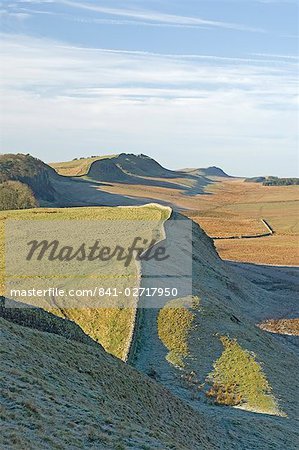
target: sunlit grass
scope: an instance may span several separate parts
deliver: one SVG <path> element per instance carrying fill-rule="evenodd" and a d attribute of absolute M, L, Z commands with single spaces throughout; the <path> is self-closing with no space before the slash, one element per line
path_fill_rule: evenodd
<path fill-rule="evenodd" d="M 194 314 L 191 307 L 198 303 L 198 299 L 185 298 L 187 299 L 183 299 L 173 300 L 167 303 L 160 311 L 158 317 L 158 335 L 165 346 L 169 351 L 166 359 L 172 364 L 179 367 L 184 367 L 184 359 L 189 355 L 188 340 L 189 332 L 190 332 L 194 318 Z"/>
<path fill-rule="evenodd" d="M 251 410 L 272 414 L 279 414 L 277 404 L 272 392 L 271 387 L 260 365 L 257 361 L 255 355 L 242 348 L 235 339 L 230 339 L 227 337 L 223 336 L 220 338 L 225 350 L 220 357 L 215 363 L 213 372 L 209 376 L 209 380 L 212 386 L 207 395 L 215 400 L 216 403 L 226 405 L 235 406 L 239 405 Z"/>
<path fill-rule="evenodd" d="M 72 160 L 72 161 L 52 163 L 48 164 L 52 167 L 61 175 L 66 176 L 82 176 L 87 174 L 89 170 L 92 163 L 99 160 L 103 159 L 112 158 L 117 155 L 112 154 L 114 155 L 98 156 L 85 158 Z"/>
<path fill-rule="evenodd" d="M 37 209 L 33 210 L 7 211 L 0 213 L 0 265 L 1 269 L 0 288 L 0 294 L 5 295 L 5 224 L 8 219 L 23 220 L 62 220 L 79 220 L 98 221 L 100 226 L 100 221 L 123 221 L 123 228 L 129 220 L 142 223 L 142 227 L 138 226 L 138 233 L 150 242 L 154 230 L 159 230 L 159 235 L 162 240 L 164 234 L 163 223 L 169 217 L 171 210 L 157 205 L 149 205 L 143 207 L 93 208 Z M 118 302 L 123 301 L 127 307 L 91 308 L 54 308 L 50 306 L 46 309 L 60 316 L 74 321 L 81 327 L 83 331 L 96 341 L 102 344 L 107 351 L 120 358 L 125 359 L 127 353 L 132 332 L 132 321 L 134 321 L 137 298 L 123 298 L 119 295 Z M 127 287 L 136 287 L 138 283 L 139 271 L 134 261 L 129 270 L 119 263 L 117 268 L 111 263 L 111 273 L 107 273 L 107 278 L 100 281 L 104 285 L 123 287 L 122 291 Z M 121 230 L 125 243 L 132 243 L 136 233 L 134 227 L 128 225 L 128 229 Z M 116 238 L 112 231 L 110 236 L 105 236 L 112 245 Z"/>

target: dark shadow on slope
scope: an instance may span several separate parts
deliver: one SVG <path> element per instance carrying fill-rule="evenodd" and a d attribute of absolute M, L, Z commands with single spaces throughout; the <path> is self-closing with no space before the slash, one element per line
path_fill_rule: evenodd
<path fill-rule="evenodd" d="M 209 185 L 214 183 L 213 181 L 203 176 L 197 176 L 195 179 L 195 185 L 187 189 L 184 193 L 184 195 L 188 196 L 205 195 L 213 195 L 210 193 L 205 192 L 205 187 Z"/>
<path fill-rule="evenodd" d="M 180 190 L 184 195 L 193 196 L 200 194 L 204 194 L 204 188 L 208 185 L 213 183 L 213 181 L 204 176 L 188 174 L 178 171 L 170 171 L 164 168 L 151 158 L 132 155 L 120 155 L 119 157 L 100 160 L 96 161 L 92 164 L 88 173 L 88 177 L 92 180 L 107 183 L 118 183 L 128 185 L 141 185 Z M 156 178 L 163 178 L 182 179 L 182 183 L 163 181 Z M 184 182 L 184 179 L 192 185 L 188 187 Z"/>
<path fill-rule="evenodd" d="M 45 332 L 62 336 L 67 339 L 98 347 L 100 345 L 86 335 L 83 331 L 75 322 L 64 319 L 57 316 L 40 308 L 36 308 L 25 304 L 8 299 L 0 295 L 0 316 L 6 320 L 22 326 Z"/>
<path fill-rule="evenodd" d="M 113 158 L 109 159 L 106 159 L 95 161 L 91 166 L 87 176 L 91 179 L 96 181 L 112 183 L 119 183 L 133 185 L 144 185 L 160 187 L 181 190 L 183 187 L 179 184 L 150 178 L 150 175 L 140 175 L 138 170 L 136 174 L 134 171 L 136 167 L 131 167 L 131 171 L 124 170 L 120 163 L 116 162 L 118 158 Z M 162 175 L 160 175 L 156 174 L 153 176 L 158 177 Z M 174 177 L 178 179 L 178 176 Z"/>
<path fill-rule="evenodd" d="M 159 201 L 154 198 L 141 198 L 109 193 L 101 191 L 99 183 L 81 179 L 83 180 L 76 179 L 75 181 L 71 178 L 65 177 L 61 177 L 53 182 L 56 193 L 55 201 L 50 203 L 44 201 L 41 205 L 45 207 L 66 207 L 101 206 L 137 206 L 149 203 L 155 203 L 159 202 L 161 204 L 167 205 L 167 202 Z"/>

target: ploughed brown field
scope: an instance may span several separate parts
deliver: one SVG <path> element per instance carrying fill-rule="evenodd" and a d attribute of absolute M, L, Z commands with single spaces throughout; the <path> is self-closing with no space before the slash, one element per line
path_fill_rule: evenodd
<path fill-rule="evenodd" d="M 220 255 L 224 259 L 262 264 L 285 265 L 299 265 L 299 223 L 298 219 L 299 207 L 299 186 L 264 186 L 258 183 L 247 183 L 240 179 L 215 179 L 216 183 L 205 186 L 203 194 L 190 196 L 179 190 L 152 186 L 115 184 L 100 189 L 109 192 L 164 201 L 178 207 L 201 226 L 210 237 L 224 237 L 248 235 L 256 235 L 268 232 L 267 228 L 262 224 L 261 219 L 266 220 L 275 232 L 272 236 L 247 239 L 225 239 L 215 240 L 215 244 Z"/>

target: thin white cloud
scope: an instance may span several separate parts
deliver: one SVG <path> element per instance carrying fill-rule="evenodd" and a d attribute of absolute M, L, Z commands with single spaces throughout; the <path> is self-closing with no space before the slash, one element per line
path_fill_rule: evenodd
<path fill-rule="evenodd" d="M 0 9 L 0 18 L 11 18 L 16 19 L 22 21 L 28 19 L 31 15 L 30 13 L 24 12 L 16 12 L 10 11 L 6 9 Z"/>
<path fill-rule="evenodd" d="M 188 27 L 200 27 L 204 26 L 221 28 L 226 29 L 253 32 L 266 32 L 262 28 L 251 27 L 241 24 L 211 20 L 198 17 L 194 17 L 171 14 L 164 13 L 157 11 L 142 9 L 133 9 L 116 7 L 104 6 L 80 1 L 64 0 L 26 0 L 21 2 L 23 4 L 27 3 L 32 4 L 55 3 L 64 5 L 71 8 L 94 12 L 106 15 L 110 15 L 118 17 L 122 17 L 134 19 L 139 21 L 145 21 L 148 23 L 154 23 L 174 25 Z"/>
<path fill-rule="evenodd" d="M 290 55 L 284 54 L 286 55 L 281 54 L 277 54 L 261 53 L 253 53 L 252 55 L 254 56 L 270 58 L 274 58 L 283 60 L 287 59 L 288 60 L 298 61 L 299 60 L 299 56 L 297 55 Z"/>

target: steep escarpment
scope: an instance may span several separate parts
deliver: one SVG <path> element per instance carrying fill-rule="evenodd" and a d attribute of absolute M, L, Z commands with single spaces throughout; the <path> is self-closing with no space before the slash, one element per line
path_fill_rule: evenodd
<path fill-rule="evenodd" d="M 59 175 L 54 169 L 41 161 L 29 155 L 17 154 L 0 155 L 0 183 L 5 191 L 6 197 L 7 188 L 6 183 L 21 183 L 26 186 L 33 192 L 34 197 L 40 206 L 56 207 L 79 206 L 91 206 L 130 205 L 138 203 L 138 201 L 130 200 L 123 196 L 115 195 L 104 192 L 103 193 L 95 183 L 78 177 L 74 178 Z M 25 203 L 19 207 L 19 201 L 15 201 L 11 208 L 4 207 L 0 209 L 21 209 L 25 208 Z M 31 205 L 26 207 L 34 207 L 34 201 Z M 124 173 L 123 182 L 127 176 Z M 106 168 L 105 172 L 110 171 Z"/>
<path fill-rule="evenodd" d="M 140 176 L 150 177 L 165 178 L 177 178 L 180 176 L 186 175 L 178 171 L 170 170 L 165 168 L 154 159 L 146 155 L 140 154 L 141 155 L 129 154 L 121 153 L 117 158 L 116 163 L 125 171 Z"/>
<path fill-rule="evenodd" d="M 278 448 L 285 445 L 284 440 L 288 435 L 288 448 L 295 448 L 295 423 L 297 404 L 293 394 L 298 388 L 296 377 L 298 369 L 298 349 L 293 341 L 279 339 L 256 327 L 261 319 L 278 310 L 285 314 L 296 311 L 295 287 L 281 285 L 279 290 L 269 288 L 246 277 L 232 265 L 221 260 L 215 250 L 213 243 L 196 224 L 192 223 L 192 255 L 183 256 L 186 251 L 186 241 L 176 238 L 172 233 L 173 226 L 170 221 L 183 220 L 178 214 L 174 213 L 166 225 L 166 248 L 177 248 L 178 267 L 186 267 L 188 258 L 192 257 L 192 287 L 187 298 L 182 298 L 180 303 L 171 304 L 171 299 L 164 298 L 164 304 L 156 308 L 143 308 L 138 340 L 133 360 L 134 367 L 149 374 L 199 411 L 203 411 L 208 415 L 221 417 L 228 429 L 233 429 L 238 407 L 238 417 L 242 418 L 235 436 L 240 448 Z M 142 286 L 148 288 L 153 286 L 155 267 L 152 262 L 142 262 Z M 181 282 L 179 274 L 173 279 L 165 279 L 165 283 L 180 286 Z M 275 436 L 269 433 L 274 420 L 276 431 Z M 250 429 L 254 423 L 255 433 Z M 290 375 L 286 381 L 285 372 Z"/>
<path fill-rule="evenodd" d="M 88 172 L 88 176 L 93 179 L 106 182 L 112 181 L 117 182 L 128 182 L 133 181 L 132 176 L 124 172 L 116 163 L 115 158 L 106 159 L 100 160 L 93 162 Z"/>
<path fill-rule="evenodd" d="M 48 201 L 54 201 L 56 192 L 52 182 L 52 180 L 58 177 L 57 173 L 50 167 L 41 161 L 29 155 L 17 154 L 6 154 L 4 155 L 0 155 L 0 183 L 8 181 L 19 181 L 28 185 L 31 189 L 37 199 Z"/>
<path fill-rule="evenodd" d="M 103 182 L 118 183 L 137 185 L 144 185 L 162 187 L 182 190 L 185 186 L 177 182 L 171 181 L 171 179 L 188 178 L 188 175 L 181 172 L 172 171 L 164 168 L 156 160 L 144 155 L 124 154 L 124 153 L 114 157 L 99 159 L 92 162 L 86 176 L 91 179 Z"/>

